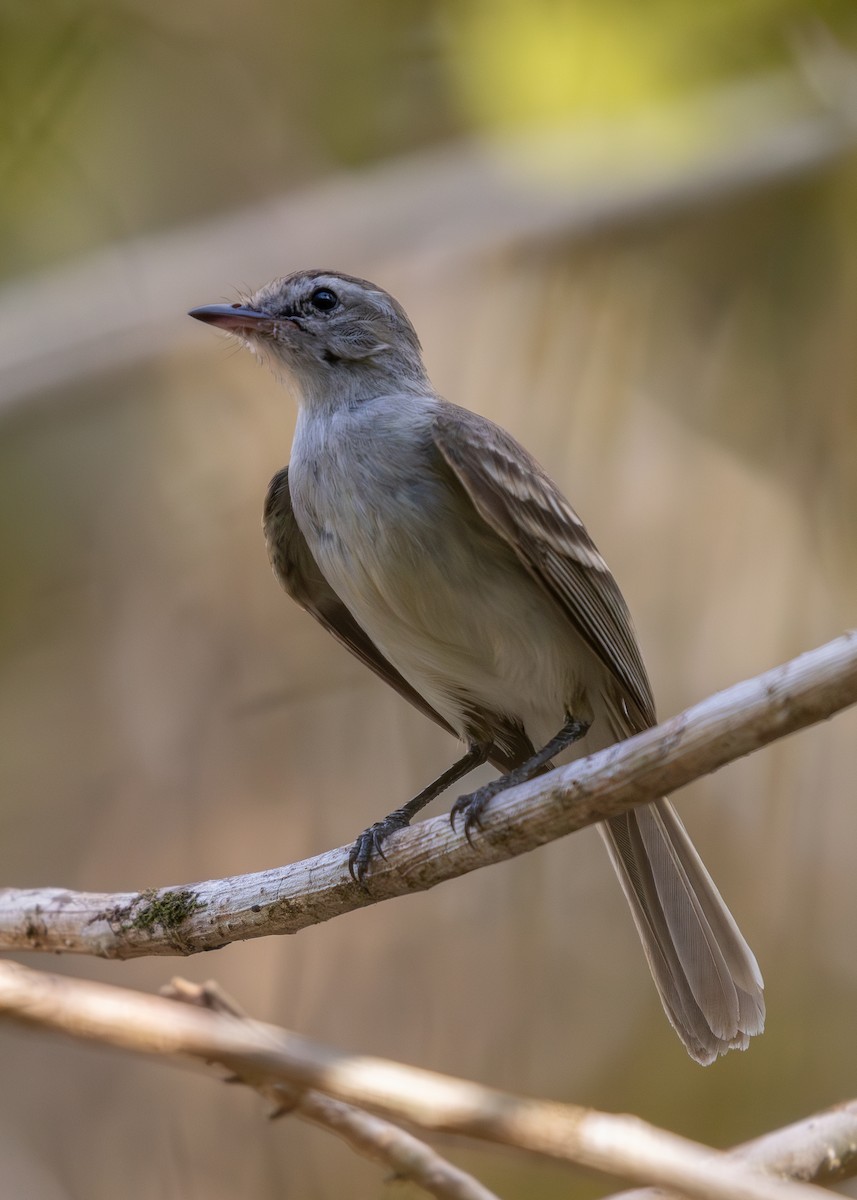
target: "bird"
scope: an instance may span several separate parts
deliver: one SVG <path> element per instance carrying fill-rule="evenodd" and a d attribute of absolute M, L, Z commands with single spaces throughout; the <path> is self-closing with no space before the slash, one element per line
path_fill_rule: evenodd
<path fill-rule="evenodd" d="M 496 792 L 580 755 L 594 752 L 656 724 L 654 699 L 626 602 L 577 512 L 531 454 L 505 428 L 436 394 L 427 373 L 417 332 L 400 303 L 379 285 L 333 270 L 299 270 L 273 281 L 233 303 L 199 306 L 188 315 L 237 337 L 286 384 L 299 408 L 290 461 L 270 482 L 262 522 L 271 564 L 285 591 L 367 667 L 465 746 L 462 756 L 409 802 L 360 833 L 351 850 L 348 869 L 363 887 L 388 836 L 407 825 L 424 806 L 486 760 L 502 772 L 499 778 L 454 801 L 451 814 L 470 840 L 478 836 L 481 814 Z M 706 1066 L 731 1049 L 744 1049 L 765 1024 L 764 984 L 757 962 L 670 802 L 662 798 L 598 825 L 628 903 L 666 1016 L 693 1059 Z"/>

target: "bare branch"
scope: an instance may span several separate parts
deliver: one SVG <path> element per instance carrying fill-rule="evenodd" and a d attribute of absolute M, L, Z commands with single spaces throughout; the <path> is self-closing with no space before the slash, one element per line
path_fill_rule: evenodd
<path fill-rule="evenodd" d="M 730 1155 L 736 1159 L 771 1173 L 808 1182 L 831 1184 L 857 1175 L 857 1101 L 850 1101 L 772 1132 L 736 1148 Z"/>
<path fill-rule="evenodd" d="M 849 1101 L 770 1133 L 727 1152 L 727 1157 L 750 1165 L 769 1174 L 806 1182 L 831 1184 L 857 1175 L 857 1101 Z M 664 1193 L 656 1187 L 623 1192 L 607 1198 L 607 1200 L 661 1200 Z"/>
<path fill-rule="evenodd" d="M 272 1116 L 293 1115 L 329 1130 L 344 1140 L 358 1153 L 391 1169 L 397 1178 L 408 1179 L 440 1200 L 498 1200 L 497 1196 L 469 1174 L 451 1164 L 425 1143 L 387 1120 L 313 1090 L 304 1090 L 256 1074 L 246 1077 L 236 1075 L 231 1078 L 253 1088 L 273 1106 Z M 214 1012 L 246 1020 L 247 1016 L 232 998 L 226 995 L 215 981 L 200 985 L 176 977 L 169 985 L 161 989 L 162 995 Z"/>
<path fill-rule="evenodd" d="M 313 1090 L 425 1128 L 519 1148 L 544 1157 L 593 1168 L 606 1173 L 675 1190 L 699 1200 L 817 1200 L 816 1188 L 759 1175 L 742 1163 L 630 1116 L 601 1113 L 576 1106 L 521 1098 L 455 1078 L 377 1058 L 344 1054 L 268 1024 L 178 1005 L 168 1000 L 105 985 L 42 974 L 12 962 L 0 963 L 0 1014 L 22 1023 L 147 1054 L 220 1063 L 239 1076 Z"/>
<path fill-rule="evenodd" d="M 57 888 L 0 890 L 0 949 L 73 952 L 123 959 L 152 955 L 184 955 L 255 937 L 291 933 L 361 907 L 432 886 L 484 866 L 514 857 L 593 823 L 669 793 L 781 737 L 826 718 L 857 701 L 857 633 L 851 632 L 768 672 L 718 693 L 653 729 L 497 796 L 483 814 L 483 830 L 471 846 L 443 815 L 396 834 L 385 845 L 386 860 L 374 863 L 365 888 L 355 885 L 347 871 L 348 846 L 285 867 L 237 877 L 142 892 L 107 894 L 75 892 Z"/>

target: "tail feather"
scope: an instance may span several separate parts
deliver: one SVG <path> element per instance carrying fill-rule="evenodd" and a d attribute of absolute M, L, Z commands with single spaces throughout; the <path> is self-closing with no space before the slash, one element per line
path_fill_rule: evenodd
<path fill-rule="evenodd" d="M 706 1065 L 732 1048 L 746 1049 L 749 1037 L 762 1031 L 764 1020 L 763 984 L 758 965 L 670 803 L 662 800 L 599 825 L 629 904 L 658 990 L 668 1018 L 693 1058 Z"/>
<path fill-rule="evenodd" d="M 747 945 L 731 913 L 728 909 L 681 821 L 668 801 L 662 801 L 652 808 L 659 820 L 667 819 L 664 835 L 669 841 L 695 891 L 710 926 L 725 954 L 730 971 L 737 986 L 749 994 L 760 992 L 765 986 L 755 957 Z M 762 1007 L 758 1030 L 751 1032 L 760 1032 L 763 1025 L 764 1011 Z"/>

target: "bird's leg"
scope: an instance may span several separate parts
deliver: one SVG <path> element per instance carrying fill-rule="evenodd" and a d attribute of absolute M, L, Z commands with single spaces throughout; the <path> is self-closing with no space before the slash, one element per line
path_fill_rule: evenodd
<path fill-rule="evenodd" d="M 453 784 L 486 761 L 491 750 L 490 743 L 472 743 L 465 754 L 410 801 L 364 831 L 356 838 L 349 855 L 348 864 L 349 871 L 355 882 L 362 884 L 367 869 L 374 853 L 384 857 L 382 844 L 390 834 L 409 825 L 412 818 L 422 809 Z"/>
<path fill-rule="evenodd" d="M 450 821 L 454 829 L 457 817 L 463 816 L 465 836 L 470 843 L 472 830 L 481 827 L 481 815 L 487 803 L 496 795 L 507 788 L 529 780 L 548 764 L 552 758 L 583 737 L 588 731 L 590 724 L 570 716 L 556 735 L 543 747 L 522 764 L 495 780 L 488 783 L 473 793 L 460 796 L 453 805 L 450 814 Z"/>

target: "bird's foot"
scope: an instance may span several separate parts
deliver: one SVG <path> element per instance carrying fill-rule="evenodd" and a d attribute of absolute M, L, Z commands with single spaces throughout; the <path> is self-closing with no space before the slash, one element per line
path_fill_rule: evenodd
<path fill-rule="evenodd" d="M 465 836 L 469 844 L 473 845 L 472 831 L 482 829 L 481 816 L 486 806 L 493 797 L 503 790 L 506 784 L 506 778 L 502 777 L 487 784 L 473 792 L 458 797 L 451 808 L 450 815 L 450 823 L 454 831 L 458 817 L 463 817 L 463 828 Z"/>
<path fill-rule="evenodd" d="M 591 724 L 568 715 L 566 722 L 557 734 L 543 747 L 526 761 L 503 776 L 490 782 L 472 793 L 460 796 L 453 805 L 450 814 L 450 822 L 454 830 L 458 816 L 464 817 L 464 832 L 469 844 L 473 845 L 472 830 L 482 828 L 481 817 L 486 806 L 494 796 L 510 787 L 528 781 L 541 771 L 552 768 L 551 758 L 585 735 Z"/>
<path fill-rule="evenodd" d="M 361 833 L 356 839 L 350 851 L 348 859 L 348 870 L 354 882 L 361 886 L 365 886 L 364 879 L 370 863 L 375 856 L 386 859 L 383 849 L 383 844 L 391 834 L 408 826 L 411 816 L 401 809 L 393 812 L 380 821 L 376 822 Z"/>

